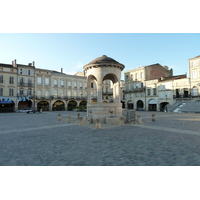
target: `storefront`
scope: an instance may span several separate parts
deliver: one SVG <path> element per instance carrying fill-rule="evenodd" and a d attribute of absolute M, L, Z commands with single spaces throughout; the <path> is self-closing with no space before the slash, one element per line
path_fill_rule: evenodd
<path fill-rule="evenodd" d="M 0 97 L 0 113 L 7 112 L 14 112 L 15 106 L 14 101 L 13 103 L 12 99 L 5 97 Z"/>
<path fill-rule="evenodd" d="M 150 99 L 152 100 L 149 100 L 149 109 L 147 110 L 152 111 L 157 111 L 157 103 L 154 99 Z"/>

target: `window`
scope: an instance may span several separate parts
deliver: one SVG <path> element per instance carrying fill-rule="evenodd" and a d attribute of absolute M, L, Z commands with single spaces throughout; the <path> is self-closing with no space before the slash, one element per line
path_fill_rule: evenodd
<path fill-rule="evenodd" d="M 139 79 L 138 78 L 138 74 L 136 72 L 135 76 L 135 80 Z"/>
<path fill-rule="evenodd" d="M 67 93 L 68 97 L 71 97 L 71 91 L 69 89 Z"/>
<path fill-rule="evenodd" d="M 140 73 L 140 78 L 143 79 L 143 72 Z"/>
<path fill-rule="evenodd" d="M 76 89 L 77 85 L 77 82 L 74 82 L 74 86 Z"/>
<path fill-rule="evenodd" d="M 1 75 L 0 78 L 0 83 L 3 83 L 3 75 Z"/>
<path fill-rule="evenodd" d="M 49 97 L 49 91 L 47 89 L 45 92 L 45 97 Z"/>
<path fill-rule="evenodd" d="M 24 79 L 22 78 L 20 78 L 20 86 L 23 86 L 24 82 Z"/>
<path fill-rule="evenodd" d="M 19 73 L 22 74 L 23 72 L 21 68 Z"/>
<path fill-rule="evenodd" d="M 72 87 L 71 86 L 71 81 L 68 81 L 68 86 Z"/>
<path fill-rule="evenodd" d="M 192 78 L 195 79 L 197 78 L 197 74 L 196 71 L 192 71 Z"/>
<path fill-rule="evenodd" d="M 3 96 L 3 88 L 0 88 L 0 96 Z"/>
<path fill-rule="evenodd" d="M 27 95 L 30 96 L 32 95 L 32 89 L 30 87 L 27 92 Z"/>
<path fill-rule="evenodd" d="M 54 80 L 54 87 L 57 87 L 58 85 L 58 80 Z"/>
<path fill-rule="evenodd" d="M 61 87 L 64 87 L 64 82 L 65 81 L 61 80 Z"/>
<path fill-rule="evenodd" d="M 37 90 L 37 96 L 40 97 L 41 97 L 42 91 L 41 90 Z"/>
<path fill-rule="evenodd" d="M 149 88 L 147 91 L 147 95 L 150 96 L 151 94 L 151 90 Z"/>
<path fill-rule="evenodd" d="M 9 96 L 14 96 L 14 92 L 13 88 L 10 88 L 9 91 Z"/>
<path fill-rule="evenodd" d="M 32 79 L 29 78 L 28 81 L 28 86 L 32 86 Z"/>
<path fill-rule="evenodd" d="M 156 95 L 157 91 L 157 89 L 155 88 L 153 88 L 153 95 Z"/>
<path fill-rule="evenodd" d="M 198 96 L 198 88 L 197 87 L 193 87 L 192 90 L 192 96 Z"/>
<path fill-rule="evenodd" d="M 94 85 L 92 81 L 91 86 L 91 88 L 94 88 Z"/>
<path fill-rule="evenodd" d="M 61 90 L 60 93 L 61 97 L 65 96 L 64 95 L 64 90 Z"/>
<path fill-rule="evenodd" d="M 14 84 L 14 77 L 10 77 L 9 83 L 12 84 Z"/>
<path fill-rule="evenodd" d="M 20 89 L 20 96 L 23 96 L 24 92 L 24 90 L 22 89 Z"/>
<path fill-rule="evenodd" d="M 42 85 L 42 77 L 38 77 L 37 81 L 38 83 L 38 85 Z"/>
<path fill-rule="evenodd" d="M 28 75 L 31 75 L 31 70 L 28 70 Z"/>
<path fill-rule="evenodd" d="M 58 94 L 58 90 L 54 90 L 54 97 L 57 98 Z"/>
<path fill-rule="evenodd" d="M 46 86 L 50 84 L 49 78 L 45 78 L 45 84 Z"/>
<path fill-rule="evenodd" d="M 80 88 L 84 87 L 83 86 L 83 83 L 81 81 L 80 83 Z"/>

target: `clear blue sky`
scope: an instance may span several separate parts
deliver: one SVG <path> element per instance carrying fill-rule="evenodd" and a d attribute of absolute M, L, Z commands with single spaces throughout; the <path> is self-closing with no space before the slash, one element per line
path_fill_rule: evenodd
<path fill-rule="evenodd" d="M 0 33 L 0 63 L 12 64 L 12 60 L 17 59 L 17 63 L 22 64 L 27 64 L 35 61 L 37 68 L 56 70 L 60 71 L 60 68 L 63 68 L 64 72 L 71 74 L 83 70 L 83 66 L 99 56 L 106 55 L 125 65 L 125 71 L 142 66 L 150 65 L 156 63 L 168 66 L 174 70 L 174 75 L 183 74 L 188 72 L 188 59 L 200 55 L 200 34 L 196 33 L 31 33 Z"/>

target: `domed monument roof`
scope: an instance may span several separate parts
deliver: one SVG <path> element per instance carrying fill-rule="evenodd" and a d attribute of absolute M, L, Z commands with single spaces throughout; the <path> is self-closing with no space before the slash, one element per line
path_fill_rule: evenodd
<path fill-rule="evenodd" d="M 96 66 L 101 67 L 101 66 L 105 67 L 110 67 L 111 65 L 115 65 L 119 67 L 120 67 L 121 71 L 122 70 L 126 67 L 124 65 L 118 62 L 112 58 L 105 56 L 107 55 L 102 55 L 102 56 L 95 59 L 83 67 L 86 68 L 88 67 L 86 66 L 94 66 L 98 67 Z"/>
<path fill-rule="evenodd" d="M 95 59 L 88 64 L 94 64 L 109 63 L 120 63 L 115 60 L 111 58 L 106 56 L 107 55 L 102 55 L 102 56 Z"/>

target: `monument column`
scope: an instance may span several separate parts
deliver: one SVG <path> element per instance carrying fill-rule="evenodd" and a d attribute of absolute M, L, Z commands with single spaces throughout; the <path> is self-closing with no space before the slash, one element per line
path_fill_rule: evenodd
<path fill-rule="evenodd" d="M 115 84 L 115 101 L 116 103 L 120 103 L 120 83 L 118 82 L 116 83 Z"/>
<path fill-rule="evenodd" d="M 90 103 L 91 103 L 91 82 L 89 81 L 88 80 L 89 84 L 87 84 L 87 102 Z"/>
<path fill-rule="evenodd" d="M 98 93 L 97 97 L 97 101 L 98 103 L 102 103 L 102 84 L 98 84 L 97 82 L 97 93 Z"/>

